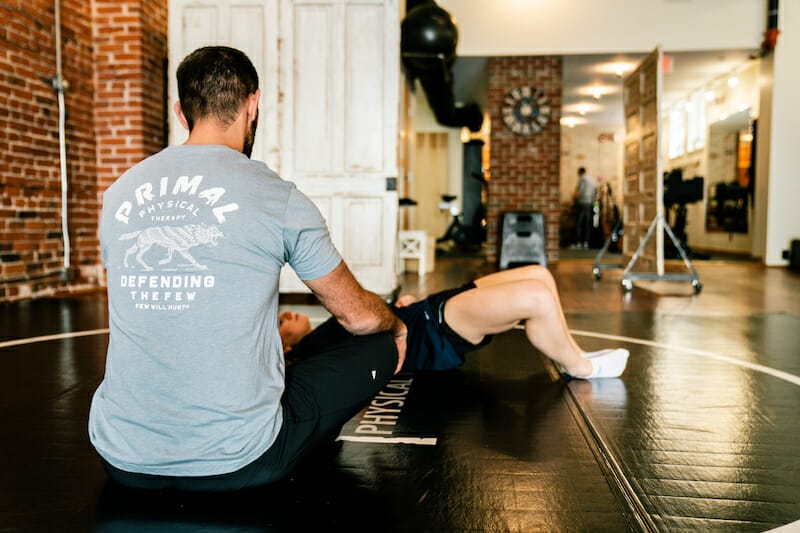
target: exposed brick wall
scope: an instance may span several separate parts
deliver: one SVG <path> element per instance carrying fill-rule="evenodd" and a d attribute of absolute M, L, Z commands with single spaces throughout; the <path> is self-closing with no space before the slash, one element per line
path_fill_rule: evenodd
<path fill-rule="evenodd" d="M 53 0 L 30 0 L 22 1 L 0 1 L 0 110 L 0 264 L 0 302 L 101 285 L 97 228 L 102 191 L 126 168 L 164 145 L 164 95 L 162 89 L 166 55 L 167 3 L 157 0 L 113 1 L 61 0 L 62 73 L 69 85 L 65 94 L 66 116 L 65 124 L 68 185 L 68 217 L 70 233 L 70 281 L 62 281 L 64 250 L 61 228 L 61 181 L 59 159 L 57 94 L 50 83 L 56 73 L 55 14 Z"/>
<path fill-rule="evenodd" d="M 94 111 L 98 143 L 97 162 L 97 175 L 101 193 L 128 168 L 145 157 L 158 151 L 165 145 L 164 128 L 164 66 L 167 59 L 167 3 L 159 0 L 95 0 L 92 4 L 94 12 L 95 55 L 97 100 Z"/>
<path fill-rule="evenodd" d="M 64 250 L 61 228 L 61 191 L 59 157 L 57 94 L 50 83 L 56 72 L 54 5 L 53 1 L 0 2 L 0 18 L 4 21 L 0 33 L 3 44 L 0 56 L 0 106 L 5 111 L 0 117 L 0 191 L 2 195 L 0 224 L 0 299 L 10 299 L 36 294 L 49 288 L 62 287 L 61 278 Z M 62 29 L 62 76 L 71 84 L 65 95 L 66 110 L 67 172 L 70 177 L 69 212 L 73 211 L 87 191 L 94 193 L 94 146 L 92 117 L 91 38 L 89 22 L 83 13 L 84 2 L 64 0 L 61 7 Z M 87 255 L 73 242 L 71 262 L 94 261 L 93 254 Z M 77 220 L 72 232 L 75 239 L 83 230 Z"/>
<path fill-rule="evenodd" d="M 491 180 L 489 187 L 487 255 L 490 260 L 495 261 L 499 253 L 497 248 L 498 232 L 502 213 L 506 211 L 541 211 L 545 214 L 547 238 L 548 261 L 558 261 L 560 150 L 560 125 L 562 82 L 562 58 L 554 56 L 514 56 L 510 57 L 493 57 L 489 59 L 489 87 L 488 104 L 491 120 Z M 532 86 L 543 91 L 549 98 L 552 110 L 550 122 L 542 131 L 531 136 L 517 136 L 504 126 L 501 115 L 501 105 L 504 97 L 510 89 L 522 86 Z"/>

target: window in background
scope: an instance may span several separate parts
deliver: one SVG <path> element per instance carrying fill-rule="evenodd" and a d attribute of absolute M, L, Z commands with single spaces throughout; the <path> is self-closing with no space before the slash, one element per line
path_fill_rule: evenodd
<path fill-rule="evenodd" d="M 670 110 L 669 115 L 669 133 L 668 156 L 671 159 L 681 156 L 686 152 L 686 102 L 682 101 Z"/>
<path fill-rule="evenodd" d="M 704 148 L 706 140 L 706 103 L 704 91 L 697 91 L 689 97 L 686 107 L 686 122 L 687 140 L 686 152 L 692 152 Z"/>

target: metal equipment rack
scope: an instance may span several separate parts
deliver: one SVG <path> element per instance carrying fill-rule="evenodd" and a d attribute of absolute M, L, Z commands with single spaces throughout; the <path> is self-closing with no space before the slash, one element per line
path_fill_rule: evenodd
<path fill-rule="evenodd" d="M 601 263 L 602 259 L 607 252 L 612 242 L 616 242 L 623 233 L 622 219 L 618 219 L 615 224 L 609 236 L 606 240 L 602 248 L 598 253 L 593 264 L 592 272 L 596 280 L 600 280 L 602 277 L 602 270 L 611 269 L 622 269 L 625 265 L 618 263 Z"/>
<path fill-rule="evenodd" d="M 663 215 L 658 215 L 651 224 L 645 236 L 641 241 L 638 248 L 631 258 L 623 273 L 621 281 L 622 286 L 625 291 L 631 291 L 633 287 L 633 281 L 638 280 L 657 280 L 680 281 L 690 281 L 696 295 L 702 291 L 702 285 L 699 280 L 699 277 L 682 245 L 673 232 Z M 661 224 L 672 241 L 690 274 L 669 273 L 657 272 L 658 273 L 648 272 L 643 273 L 635 272 L 631 272 L 641 253 L 648 241 L 656 230 Z M 663 266 L 659 270 L 663 270 Z"/>

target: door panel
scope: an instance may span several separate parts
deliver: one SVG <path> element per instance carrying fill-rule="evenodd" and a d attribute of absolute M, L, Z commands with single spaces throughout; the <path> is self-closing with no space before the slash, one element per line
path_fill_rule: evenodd
<path fill-rule="evenodd" d="M 352 233 L 345 234 L 343 253 L 349 258 L 349 263 L 352 268 L 369 267 L 380 267 L 382 260 L 382 240 L 380 231 L 364 231 L 359 235 Z M 344 228 L 356 228 L 365 221 L 369 221 L 380 229 L 383 225 L 383 203 L 380 197 L 366 198 L 348 198 L 343 200 L 345 217 Z"/>
<path fill-rule="evenodd" d="M 357 172 L 381 172 L 384 168 L 382 140 L 382 133 L 384 126 L 384 115 L 381 111 L 384 99 L 383 86 L 374 76 L 383 71 L 382 47 L 374 45 L 383 41 L 382 6 L 357 6 L 348 6 L 347 12 L 346 55 L 346 92 L 344 109 L 345 113 L 345 170 Z"/>
<path fill-rule="evenodd" d="M 183 11 L 183 25 L 184 29 L 182 50 L 187 52 L 195 49 L 207 43 L 211 43 L 217 40 L 217 22 L 219 19 L 219 8 L 216 6 L 186 6 Z"/>
<path fill-rule="evenodd" d="M 190 52 L 202 46 L 213 45 L 229 45 L 243 50 L 252 61 L 258 71 L 262 95 L 260 102 L 259 121 L 252 158 L 264 161 L 273 169 L 279 168 L 278 131 L 278 45 L 278 33 L 277 0 L 169 0 L 169 144 L 182 144 L 189 137 L 171 110 L 173 104 L 178 98 L 175 74 L 180 61 Z"/>
<path fill-rule="evenodd" d="M 294 182 L 320 206 L 327 197 L 331 211 L 328 221 L 334 242 L 355 275 L 366 288 L 387 295 L 396 285 L 395 245 L 397 233 L 397 192 L 387 189 L 387 177 L 397 177 L 397 149 L 399 101 L 399 13 L 395 0 L 281 0 L 281 92 L 283 99 L 281 160 L 287 163 L 281 170 L 282 176 Z M 291 274 L 285 272 L 280 286 L 283 292 L 306 290 Z"/>
<path fill-rule="evenodd" d="M 297 6 L 294 11 L 294 66 L 285 71 L 287 82 L 292 81 L 291 98 L 285 101 L 292 106 L 292 113 L 284 116 L 291 117 L 293 159 L 293 175 L 298 176 L 329 173 L 333 163 L 331 155 L 335 146 L 332 142 L 332 119 L 330 109 L 331 105 L 329 89 L 335 82 L 331 78 L 332 74 L 333 50 L 336 44 L 333 33 L 333 9 L 329 6 Z"/>
<path fill-rule="evenodd" d="M 624 228 L 623 253 L 626 261 L 630 261 L 655 218 L 661 215 L 663 192 L 659 146 L 659 130 L 660 122 L 659 107 L 661 51 L 657 49 L 644 59 L 637 68 L 624 81 L 624 110 L 626 118 L 625 161 L 625 179 L 623 195 L 623 212 Z M 663 272 L 663 231 L 659 222 L 656 233 L 646 244 L 636 264 L 638 270 Z"/>
<path fill-rule="evenodd" d="M 175 69 L 185 55 L 202 45 L 225 44 L 242 49 L 252 59 L 259 73 L 262 96 L 253 158 L 264 161 L 311 198 L 326 218 L 333 240 L 359 281 L 370 290 L 387 295 L 396 286 L 397 195 L 386 178 L 397 177 L 397 156 L 400 74 L 399 57 L 399 9 L 397 0 L 169 0 L 170 102 L 177 100 Z M 287 267 L 281 277 L 281 292 L 304 292 L 308 290 Z M 170 144 L 183 143 L 187 136 L 175 118 L 170 119 Z"/>

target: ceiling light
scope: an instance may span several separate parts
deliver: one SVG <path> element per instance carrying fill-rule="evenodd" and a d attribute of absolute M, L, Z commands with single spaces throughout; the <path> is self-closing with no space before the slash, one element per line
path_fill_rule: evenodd
<path fill-rule="evenodd" d="M 628 72 L 632 71 L 635 67 L 636 63 L 628 61 L 614 61 L 616 62 L 603 63 L 596 66 L 593 70 L 598 73 L 603 74 L 612 74 L 617 77 L 620 78 Z"/>
<path fill-rule="evenodd" d="M 565 114 L 576 113 L 579 115 L 584 116 L 591 113 L 599 112 L 603 110 L 603 106 L 591 101 L 585 100 L 564 105 L 561 111 Z"/>
<path fill-rule="evenodd" d="M 621 88 L 618 86 L 610 85 L 593 84 L 576 88 L 576 92 L 580 95 L 592 97 L 593 99 L 597 100 L 604 96 L 620 92 Z"/>
<path fill-rule="evenodd" d="M 715 95 L 713 91 L 709 90 L 705 92 L 705 100 L 708 102 L 713 102 L 715 98 Z"/>
<path fill-rule="evenodd" d="M 731 76 L 728 80 L 728 85 L 730 88 L 734 88 L 738 86 L 739 82 L 739 78 L 735 76 Z"/>
<path fill-rule="evenodd" d="M 577 125 L 586 124 L 587 120 L 584 118 L 572 116 L 565 116 L 560 118 L 560 124 L 567 127 L 572 128 Z"/>

